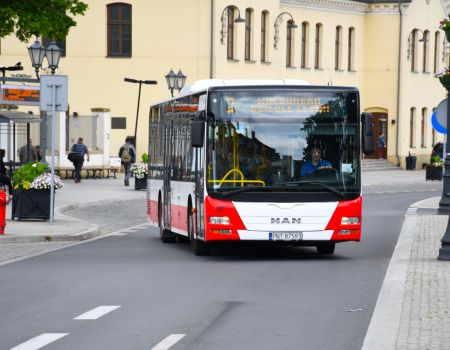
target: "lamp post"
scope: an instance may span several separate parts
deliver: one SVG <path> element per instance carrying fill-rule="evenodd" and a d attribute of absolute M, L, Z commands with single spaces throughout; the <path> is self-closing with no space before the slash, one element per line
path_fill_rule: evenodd
<path fill-rule="evenodd" d="M 172 98 L 174 96 L 173 93 L 174 89 L 177 89 L 179 92 L 184 86 L 187 78 L 182 72 L 180 68 L 177 74 L 174 73 L 174 72 L 172 68 L 171 68 L 170 72 L 165 76 L 168 87 L 169 91 L 170 90 Z"/>
<path fill-rule="evenodd" d="M 450 105 L 449 101 L 450 95 L 450 86 L 447 86 L 447 123 L 446 127 L 447 131 L 446 136 L 446 144 L 445 149 L 446 151 L 444 163 L 443 188 L 442 196 L 439 205 L 439 213 L 445 214 L 449 215 L 449 218 L 446 230 L 441 240 L 442 245 L 439 251 L 438 260 L 450 260 L 450 193 L 450 139 L 449 135 L 450 123 Z"/>
<path fill-rule="evenodd" d="M 51 70 L 51 74 L 54 75 L 55 71 L 58 67 L 59 61 L 61 54 L 61 50 L 53 40 L 48 47 L 45 49 L 37 39 L 34 44 L 29 47 L 28 46 L 28 50 L 32 64 L 35 69 L 36 76 L 38 80 L 40 79 L 39 75 L 39 71 L 42 67 L 44 57 L 47 57 L 48 65 Z M 47 116 L 46 112 L 41 112 L 40 135 L 40 144 L 42 152 L 42 162 L 46 163 L 47 135 Z"/>
<path fill-rule="evenodd" d="M 296 25 L 292 15 L 290 13 L 286 12 L 281 12 L 277 17 L 274 24 L 274 28 L 275 32 L 274 37 L 274 48 L 277 49 L 278 49 L 279 36 L 279 27 L 283 20 L 283 15 L 287 15 L 290 17 L 290 21 L 288 23 L 288 27 L 291 28 L 297 28 L 297 25 Z"/>
<path fill-rule="evenodd" d="M 233 21 L 236 23 L 244 23 L 245 19 L 242 18 L 238 7 L 234 5 L 227 5 L 223 10 L 221 17 L 221 22 L 222 26 L 221 31 L 221 42 L 223 46 L 225 43 L 225 37 L 227 33 L 226 27 L 227 23 L 228 14 L 228 10 L 237 10 L 238 14 L 238 17 Z"/>
<path fill-rule="evenodd" d="M 151 85 L 156 85 L 158 81 L 152 80 L 139 80 L 128 78 L 124 78 L 125 83 L 126 82 L 139 84 L 139 88 L 137 104 L 137 108 L 135 125 L 134 138 L 134 145 L 136 149 L 137 147 L 137 133 L 138 119 L 140 102 L 141 88 L 142 84 Z"/>

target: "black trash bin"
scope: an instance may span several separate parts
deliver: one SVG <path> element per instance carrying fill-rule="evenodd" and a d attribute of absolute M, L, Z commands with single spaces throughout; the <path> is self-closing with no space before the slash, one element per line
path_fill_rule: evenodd
<path fill-rule="evenodd" d="M 412 155 L 409 154 L 406 158 L 406 170 L 416 170 L 416 166 L 417 160 L 416 156 Z"/>

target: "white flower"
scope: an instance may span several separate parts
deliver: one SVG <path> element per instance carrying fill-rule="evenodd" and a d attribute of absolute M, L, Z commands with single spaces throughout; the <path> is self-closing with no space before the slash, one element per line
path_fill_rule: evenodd
<path fill-rule="evenodd" d="M 49 173 L 44 173 L 33 179 L 35 180 L 31 183 L 30 188 L 37 189 L 50 189 L 51 185 L 51 174 Z M 58 175 L 54 175 L 54 187 L 55 189 L 59 189 L 63 187 L 63 184 L 61 179 Z"/>
<path fill-rule="evenodd" d="M 131 166 L 131 170 L 132 170 L 134 174 L 137 179 L 141 179 L 144 178 L 145 174 L 147 174 L 147 164 L 141 163 L 133 163 Z"/>

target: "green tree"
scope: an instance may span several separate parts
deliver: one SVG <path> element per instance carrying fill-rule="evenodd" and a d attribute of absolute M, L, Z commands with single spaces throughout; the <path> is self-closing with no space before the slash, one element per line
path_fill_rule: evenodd
<path fill-rule="evenodd" d="M 79 0 L 0 0 L 0 38 L 13 34 L 23 42 L 27 41 L 33 36 L 40 36 L 55 39 L 53 40 L 63 41 L 68 33 L 70 28 L 77 24 L 71 16 L 83 15 L 88 8 L 87 4 Z"/>

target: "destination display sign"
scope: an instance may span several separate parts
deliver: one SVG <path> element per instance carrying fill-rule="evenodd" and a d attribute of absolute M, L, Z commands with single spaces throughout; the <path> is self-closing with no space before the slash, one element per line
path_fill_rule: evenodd
<path fill-rule="evenodd" d="M 226 99 L 227 103 L 227 113 L 235 113 L 238 104 L 241 110 L 243 106 L 242 102 L 246 101 L 244 104 L 250 113 L 305 113 L 309 114 L 318 113 L 327 113 L 331 112 L 331 106 L 327 103 L 331 100 L 329 98 L 315 97 L 258 97 L 248 101 L 244 100 L 244 101 L 237 100 L 233 97 L 229 97 Z"/>
<path fill-rule="evenodd" d="M 0 99 L 0 103 L 5 104 L 23 105 L 32 106 L 39 106 L 40 102 L 40 86 L 16 85 L 0 85 L 1 92 Z"/>

